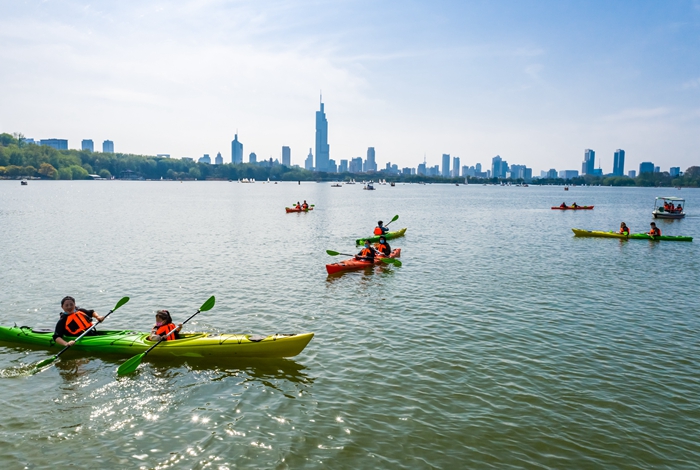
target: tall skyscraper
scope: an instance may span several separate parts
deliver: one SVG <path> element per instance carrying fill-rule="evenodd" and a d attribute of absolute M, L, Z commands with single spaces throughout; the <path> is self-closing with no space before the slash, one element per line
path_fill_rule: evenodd
<path fill-rule="evenodd" d="M 253 152 L 252 151 L 249 155 L 249 163 L 253 164 L 257 163 L 257 155 Z"/>
<path fill-rule="evenodd" d="M 442 167 L 441 176 L 445 177 L 449 177 L 450 175 L 450 155 L 448 154 L 443 154 L 442 157 Z"/>
<path fill-rule="evenodd" d="M 669 174 L 672 177 L 676 177 L 680 176 L 680 167 L 670 167 Z"/>
<path fill-rule="evenodd" d="M 216 165 L 220 165 L 223 164 L 223 160 L 222 156 L 220 152 L 218 152 L 216 157 L 215 158 L 215 163 Z"/>
<path fill-rule="evenodd" d="M 348 170 L 348 160 L 344 159 L 341 159 L 338 168 L 338 172 L 340 173 L 347 172 Z"/>
<path fill-rule="evenodd" d="M 366 160 L 365 163 L 365 170 L 366 172 L 373 171 L 377 171 L 377 167 L 375 155 L 375 151 L 374 147 L 368 147 Z"/>
<path fill-rule="evenodd" d="M 452 160 L 452 176 L 455 177 L 459 177 L 460 175 L 460 158 L 458 157 L 453 157 Z"/>
<path fill-rule="evenodd" d="M 312 150 L 310 147 L 309 153 L 305 161 L 305 169 L 311 171 L 313 171 L 313 155 Z"/>
<path fill-rule="evenodd" d="M 232 148 L 231 152 L 232 158 L 231 162 L 234 164 L 238 164 L 243 163 L 243 144 L 238 140 L 238 136 L 236 132 L 233 142 L 232 140 Z"/>
<path fill-rule="evenodd" d="M 349 167 L 349 172 L 354 173 L 361 173 L 363 169 L 363 164 L 362 159 L 361 157 L 358 157 L 351 159 Z"/>
<path fill-rule="evenodd" d="M 615 176 L 624 176 L 624 169 L 625 151 L 621 149 L 617 149 L 614 153 L 614 157 L 613 170 L 612 174 Z"/>
<path fill-rule="evenodd" d="M 316 112 L 316 131 L 315 140 L 316 162 L 316 171 L 328 171 L 329 155 L 328 132 L 328 123 L 324 109 L 324 104 L 321 97 L 320 110 Z"/>
<path fill-rule="evenodd" d="M 114 153 L 114 145 L 113 141 L 107 140 L 106 139 L 103 143 L 103 153 Z"/>
<path fill-rule="evenodd" d="M 283 146 L 282 149 L 282 165 L 284 165 L 288 167 L 291 167 L 291 150 L 289 146 Z"/>
<path fill-rule="evenodd" d="M 506 174 L 509 170 L 508 163 L 502 159 L 498 154 L 497 156 L 493 157 L 492 161 L 492 165 L 491 176 L 497 178 L 505 178 Z"/>
<path fill-rule="evenodd" d="M 58 150 L 68 150 L 68 141 L 65 139 L 40 139 L 40 145 L 48 146 L 54 148 Z"/>
<path fill-rule="evenodd" d="M 595 151 L 590 149 L 586 149 L 584 155 L 584 160 L 582 164 L 582 175 L 593 175 L 595 167 Z"/>
<path fill-rule="evenodd" d="M 93 140 L 89 140 L 85 139 L 87 140 L 82 140 L 81 145 L 81 149 L 83 150 L 87 150 L 91 152 L 95 151 L 94 150 L 94 144 Z"/>

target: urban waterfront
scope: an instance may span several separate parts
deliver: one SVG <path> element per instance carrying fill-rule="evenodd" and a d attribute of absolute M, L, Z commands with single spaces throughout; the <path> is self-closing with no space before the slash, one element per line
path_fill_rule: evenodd
<path fill-rule="evenodd" d="M 361 184 L 332 188 L 328 183 L 289 183 L 74 181 L 0 181 L 0 224 L 2 325 L 54 326 L 62 296 L 75 295 L 79 305 L 106 313 L 122 295 L 132 300 L 107 320 L 102 329 L 149 329 L 156 309 L 168 308 L 177 323 L 190 315 L 211 295 L 217 295 L 216 308 L 199 315 L 185 327 L 190 331 L 258 333 L 315 332 L 316 336 L 299 356 L 283 360 L 242 361 L 215 366 L 194 362 L 146 361 L 135 376 L 117 379 L 116 369 L 124 359 L 68 353 L 54 367 L 34 376 L 19 375 L 22 366 L 48 357 L 48 352 L 4 345 L 0 349 L 5 418 L 0 428 L 0 457 L 8 469 L 71 465 L 107 468 L 654 468 L 695 468 L 700 460 L 700 353 L 697 299 L 699 280 L 700 190 L 664 188 L 548 187 L 397 184 L 363 192 Z M 390 242 L 401 249 L 403 264 L 327 277 L 324 265 L 344 258 L 327 256 L 326 249 L 355 253 L 354 239 L 369 233 L 378 219 L 389 221 L 397 213 L 400 217 L 391 228 L 409 227 L 405 237 Z M 695 236 L 692 243 L 574 238 L 571 229 L 614 230 L 624 220 L 633 232 L 647 231 L 655 196 L 686 197 L 686 219 L 656 221 L 664 234 Z M 312 213 L 285 214 L 283 208 L 303 199 L 316 206 Z M 592 211 L 552 211 L 562 202 L 596 206 Z"/>

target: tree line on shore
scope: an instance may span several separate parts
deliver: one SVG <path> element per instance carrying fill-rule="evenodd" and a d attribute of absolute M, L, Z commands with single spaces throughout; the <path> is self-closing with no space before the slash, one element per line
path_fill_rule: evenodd
<path fill-rule="evenodd" d="M 245 178 L 258 180 L 289 181 L 330 181 L 355 179 L 360 180 L 380 178 L 395 182 L 463 183 L 464 177 L 446 178 L 435 176 L 392 174 L 381 172 L 372 175 L 364 174 L 315 172 L 299 168 L 264 162 L 257 164 L 244 163 L 215 165 L 186 160 L 117 153 L 113 154 L 80 150 L 58 150 L 51 147 L 24 143 L 20 136 L 3 133 L 0 137 L 0 178 L 38 177 L 44 179 L 58 179 L 62 180 L 87 179 L 96 174 L 103 178 L 121 177 L 128 172 L 144 179 L 200 180 L 209 179 L 236 180 Z M 667 172 L 641 174 L 635 178 L 623 176 L 598 176 L 588 175 L 566 180 L 559 178 L 533 180 L 530 184 L 546 185 L 551 184 L 622 186 L 675 186 L 700 187 L 700 166 L 692 166 L 681 176 L 672 178 Z M 468 177 L 468 181 L 475 184 L 509 182 L 516 184 L 524 183 L 521 179 L 478 178 Z"/>

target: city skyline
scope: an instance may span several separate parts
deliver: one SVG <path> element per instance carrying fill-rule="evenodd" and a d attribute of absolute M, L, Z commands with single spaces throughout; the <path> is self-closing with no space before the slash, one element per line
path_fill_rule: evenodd
<path fill-rule="evenodd" d="M 314 148 L 314 135 L 308 119 L 319 89 L 323 89 L 332 130 L 328 138 L 335 161 L 352 160 L 374 146 L 380 160 L 413 167 L 427 154 L 432 166 L 445 154 L 460 157 L 462 164 L 486 163 L 495 155 L 539 169 L 558 168 L 580 169 L 580 149 L 596 148 L 605 174 L 613 170 L 608 156 L 623 147 L 628 169 L 648 160 L 685 169 L 693 164 L 700 142 L 700 71 L 700 2 L 620 1 L 615 5 L 524 1 L 506 5 L 471 2 L 439 2 L 408 7 L 397 2 L 328 4 L 238 2 L 234 4 L 211 2 L 173 6 L 150 2 L 89 5 L 66 0 L 58 2 L 8 4 L 0 21 L 3 67 L 0 71 L 0 132 L 20 132 L 35 139 L 60 136 L 77 148 L 84 137 L 109 135 L 123 153 L 196 157 L 221 151 L 227 157 L 232 130 L 238 128 L 247 146 L 264 159 L 279 159 L 282 145 L 291 147 L 299 165 L 307 147 Z"/>

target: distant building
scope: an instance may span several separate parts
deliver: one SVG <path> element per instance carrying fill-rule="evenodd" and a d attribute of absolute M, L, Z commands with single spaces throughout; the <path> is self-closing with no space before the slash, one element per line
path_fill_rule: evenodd
<path fill-rule="evenodd" d="M 180 158 L 182 159 L 180 160 L 189 161 L 194 161 L 194 159 L 192 157 L 184 156 Z"/>
<path fill-rule="evenodd" d="M 653 173 L 654 171 L 654 164 L 651 162 L 642 162 L 640 165 L 639 169 L 639 173 L 640 175 L 644 173 Z"/>
<path fill-rule="evenodd" d="M 628 173 L 628 177 L 632 178 L 636 178 L 636 170 L 629 170 Z"/>
<path fill-rule="evenodd" d="M 211 164 L 211 160 L 209 154 L 205 154 L 197 160 L 200 163 L 204 163 Z"/>
<path fill-rule="evenodd" d="M 28 138 L 24 137 L 26 138 L 21 138 L 20 141 L 26 144 L 29 144 L 40 145 L 40 143 L 32 138 Z"/>
<path fill-rule="evenodd" d="M 365 163 L 365 171 L 368 172 L 377 171 L 377 166 L 376 162 L 375 149 L 374 147 L 368 147 L 366 160 Z"/>
<path fill-rule="evenodd" d="M 253 164 L 257 163 L 257 155 L 253 152 L 252 151 L 249 155 L 249 163 Z"/>
<path fill-rule="evenodd" d="M 157 154 L 156 157 L 161 158 L 170 158 L 170 154 Z"/>
<path fill-rule="evenodd" d="M 654 173 L 659 173 L 660 171 L 660 166 L 655 166 L 654 169 Z"/>
<path fill-rule="evenodd" d="M 575 178 L 579 176 L 579 174 L 578 170 L 562 170 L 558 172 L 559 178 L 561 178 L 567 180 Z"/>
<path fill-rule="evenodd" d="M 312 150 L 310 147 L 309 153 L 305 161 L 305 169 L 311 171 L 313 171 L 313 155 Z"/>
<path fill-rule="evenodd" d="M 48 146 L 54 148 L 58 150 L 68 150 L 68 141 L 65 139 L 40 139 L 40 145 Z"/>
<path fill-rule="evenodd" d="M 425 176 L 427 173 L 426 168 L 426 164 L 424 163 L 422 163 L 418 165 L 417 170 L 417 174 Z"/>
<path fill-rule="evenodd" d="M 101 151 L 104 153 L 114 153 L 114 145 L 113 141 L 109 140 L 105 140 L 102 145 L 103 150 Z"/>
<path fill-rule="evenodd" d="M 670 167 L 669 173 L 671 177 L 676 177 L 680 176 L 680 167 Z"/>
<path fill-rule="evenodd" d="M 506 174 L 509 170 L 508 163 L 502 159 L 499 155 L 492 158 L 492 164 L 491 177 L 500 178 L 506 178 Z"/>
<path fill-rule="evenodd" d="M 218 152 L 216 157 L 215 158 L 215 163 L 216 165 L 220 165 L 223 164 L 223 158 L 220 152 Z"/>
<path fill-rule="evenodd" d="M 238 164 L 243 163 L 243 147 L 242 143 L 238 140 L 238 136 L 236 132 L 233 142 L 232 140 L 232 148 L 231 152 L 232 158 L 231 162 L 234 164 Z"/>
<path fill-rule="evenodd" d="M 621 149 L 617 149 L 614 154 L 613 171 L 613 176 L 623 176 L 624 174 L 625 151 Z"/>
<path fill-rule="evenodd" d="M 348 171 L 348 160 L 344 159 L 341 159 L 338 167 L 338 171 L 339 173 L 343 173 Z"/>
<path fill-rule="evenodd" d="M 446 177 L 450 177 L 450 155 L 448 154 L 443 154 L 442 157 L 442 171 L 441 176 Z"/>
<path fill-rule="evenodd" d="M 283 146 L 282 149 L 282 165 L 284 165 L 288 167 L 291 167 L 291 150 L 289 146 Z"/>
<path fill-rule="evenodd" d="M 334 159 L 329 159 L 327 170 L 327 172 L 334 173 L 338 172 L 337 171 L 337 167 L 336 163 Z"/>
<path fill-rule="evenodd" d="M 316 112 L 316 133 L 315 138 L 316 164 L 315 171 L 328 171 L 329 156 L 328 131 L 328 123 L 324 109 L 324 104 L 321 98 L 320 106 L 320 110 Z"/>
<path fill-rule="evenodd" d="M 460 175 L 460 158 L 458 157 L 453 157 L 452 162 L 452 177 L 459 177 Z"/>
<path fill-rule="evenodd" d="M 86 150 L 92 152 L 94 151 L 94 144 L 93 140 L 89 140 L 85 139 L 81 141 L 81 148 L 82 150 Z"/>
<path fill-rule="evenodd" d="M 556 169 L 550 169 L 550 170 L 546 172 L 546 176 L 545 177 L 549 179 L 556 179 L 557 177 L 557 173 Z"/>
<path fill-rule="evenodd" d="M 581 175 L 593 175 L 595 167 L 595 151 L 590 149 L 586 149 L 584 153 L 584 160 L 582 164 L 582 170 Z"/>

